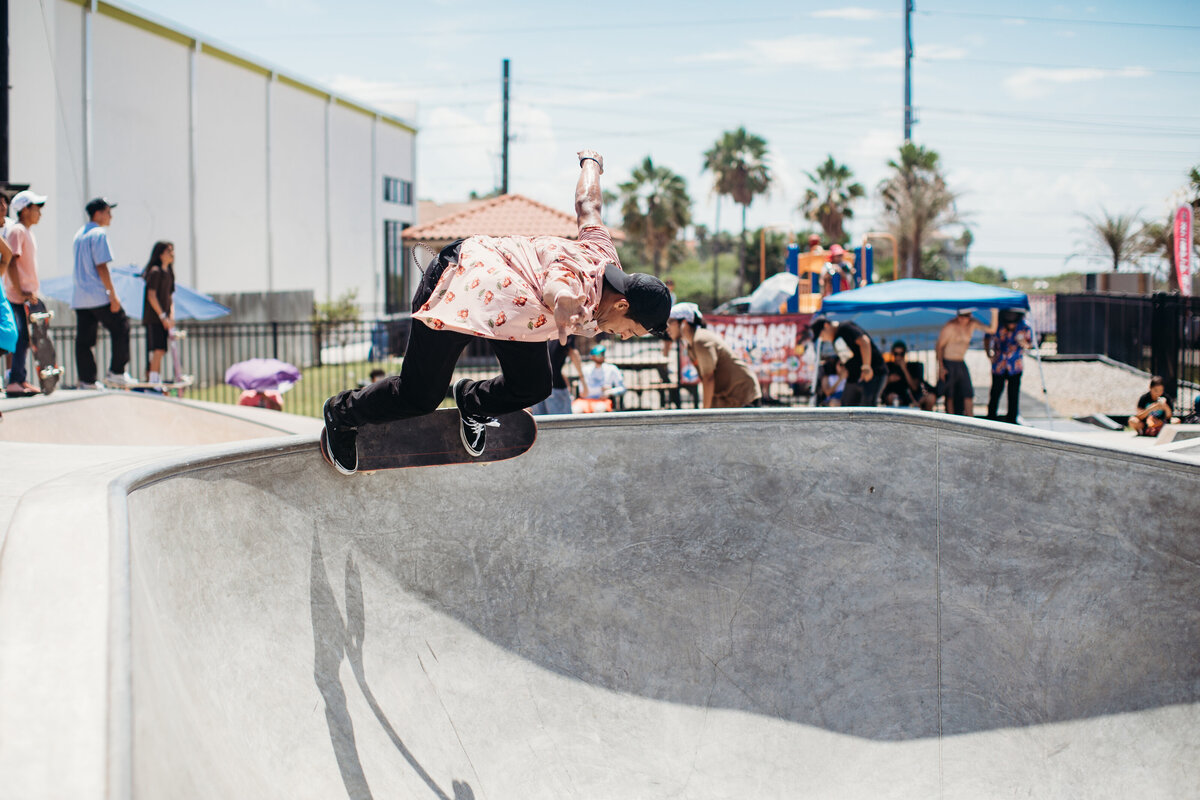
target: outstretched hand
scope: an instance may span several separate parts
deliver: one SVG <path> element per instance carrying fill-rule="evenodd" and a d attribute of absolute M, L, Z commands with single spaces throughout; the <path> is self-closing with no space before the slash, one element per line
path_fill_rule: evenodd
<path fill-rule="evenodd" d="M 566 345 L 568 336 L 576 332 L 586 319 L 584 304 L 584 296 L 565 288 L 556 295 L 553 305 L 554 317 L 559 333 L 560 344 Z"/>

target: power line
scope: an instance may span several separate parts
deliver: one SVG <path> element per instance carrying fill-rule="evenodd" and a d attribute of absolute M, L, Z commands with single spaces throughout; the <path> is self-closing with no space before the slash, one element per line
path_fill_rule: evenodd
<path fill-rule="evenodd" d="M 1192 70 L 1180 70 L 1151 67 L 1139 65 L 1116 67 L 1093 65 L 1067 64 L 1053 64 L 1045 63 L 972 58 L 942 59 L 923 57 L 918 57 L 917 60 L 927 63 L 945 64 L 949 65 L 967 63 L 1007 67 L 1029 67 L 1047 69 L 1095 69 L 1118 73 L 1123 70 L 1136 69 L 1144 69 L 1148 73 L 1156 75 L 1178 75 L 1189 76 L 1200 75 L 1200 71 Z"/>
<path fill-rule="evenodd" d="M 917 13 L 927 16 L 948 16 L 1006 20 L 1026 22 L 1031 21 L 1058 24 L 1074 24 L 1148 28 L 1178 30 L 1200 30 L 1200 25 L 1186 25 L 1166 23 L 1154 23 L 1134 21 L 1050 17 L 1031 15 L 1018 15 L 938 9 L 919 10 Z"/>

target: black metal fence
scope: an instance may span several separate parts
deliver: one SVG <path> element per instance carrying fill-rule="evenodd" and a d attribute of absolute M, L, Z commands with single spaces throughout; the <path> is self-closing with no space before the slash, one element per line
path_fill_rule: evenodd
<path fill-rule="evenodd" d="M 1161 293 L 1155 295 L 1075 294 L 1058 295 L 1056 306 L 1057 347 L 1060 355 L 1102 355 L 1164 378 L 1167 394 L 1176 398 L 1180 412 L 1191 411 L 1200 393 L 1200 298 Z"/>
<path fill-rule="evenodd" d="M 242 390 L 224 383 L 225 371 L 233 364 L 253 358 L 276 358 L 301 368 L 303 378 L 282 396 L 284 411 L 318 417 L 325 399 L 340 390 L 365 385 L 374 369 L 396 375 L 407 344 L 411 319 L 404 317 L 392 320 L 333 323 L 293 322 L 223 324 L 180 322 L 179 329 L 184 335 L 175 341 L 181 360 L 181 373 L 192 377 L 194 382 L 181 393 L 189 398 L 235 405 L 243 398 Z M 648 338 L 624 341 L 607 339 L 607 359 L 622 368 L 629 389 L 620 406 L 626 410 L 695 405 L 696 395 L 686 387 L 677 389 L 678 366 L 674 356 L 666 357 L 661 340 Z M 472 341 L 460 359 L 454 376 L 479 379 L 498 374 L 498 364 L 485 340 Z M 60 385 L 68 389 L 79 383 L 74 352 L 75 327 L 65 326 L 50 329 L 60 364 L 65 370 Z M 141 380 L 148 374 L 144 327 L 134 324 L 131 330 L 131 353 L 129 372 Z M 94 353 L 102 374 L 108 368 L 111 350 L 109 337 L 102 328 Z M 803 402 L 806 398 L 793 395 L 787 386 L 776 386 L 779 403 Z M 171 355 L 165 357 L 162 369 L 163 380 L 175 379 Z M 580 339 L 584 361 L 592 343 Z M 564 373 L 574 377 L 575 369 L 568 363 Z"/>

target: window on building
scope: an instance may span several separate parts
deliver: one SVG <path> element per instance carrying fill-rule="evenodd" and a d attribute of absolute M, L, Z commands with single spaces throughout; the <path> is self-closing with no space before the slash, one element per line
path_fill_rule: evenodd
<path fill-rule="evenodd" d="M 402 233 L 408 224 L 392 220 L 384 220 L 384 289 L 385 313 L 392 314 L 409 310 L 410 288 L 408 284 L 409 268 L 409 260 L 407 250 L 403 247 Z"/>
<path fill-rule="evenodd" d="M 391 177 L 383 176 L 384 183 L 383 187 L 384 201 L 404 205 L 413 205 L 413 182 Z"/>

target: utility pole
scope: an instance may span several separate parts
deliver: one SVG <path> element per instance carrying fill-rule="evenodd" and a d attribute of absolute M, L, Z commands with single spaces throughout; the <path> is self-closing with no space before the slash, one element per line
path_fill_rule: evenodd
<path fill-rule="evenodd" d="M 502 128 L 502 150 L 501 183 L 500 191 L 502 195 L 508 194 L 509 186 L 508 180 L 509 170 L 509 97 L 510 74 L 509 69 L 510 63 L 509 59 L 503 59 L 502 92 L 503 99 L 502 108 L 503 119 Z"/>
<path fill-rule="evenodd" d="M 914 4 L 913 0 L 904 0 L 905 4 L 905 76 L 904 99 L 904 142 L 910 142 L 912 138 L 913 113 L 912 108 L 911 62 L 913 54 L 911 19 Z"/>

